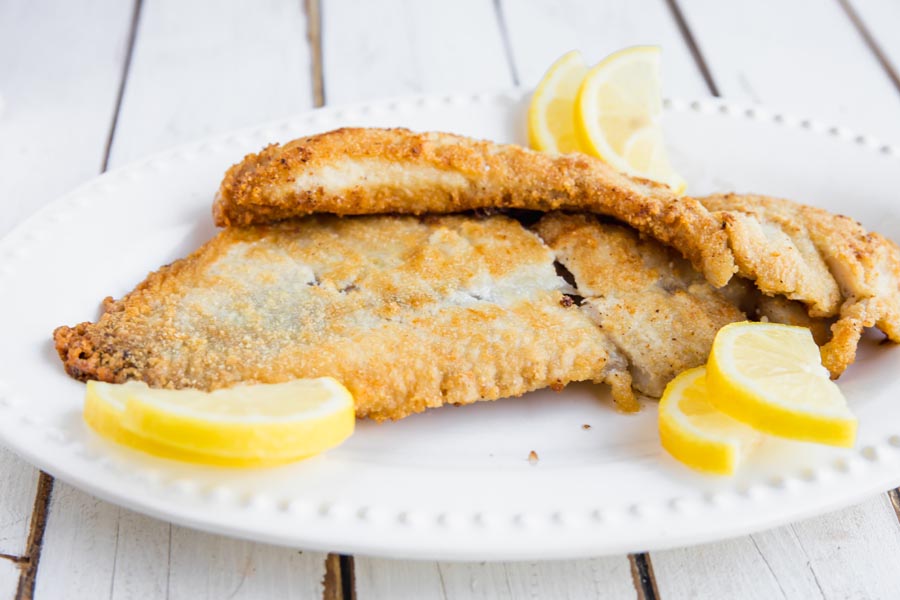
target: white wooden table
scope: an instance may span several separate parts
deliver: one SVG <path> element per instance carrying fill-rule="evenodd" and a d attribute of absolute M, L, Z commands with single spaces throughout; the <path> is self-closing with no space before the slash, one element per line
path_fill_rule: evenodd
<path fill-rule="evenodd" d="M 900 142 L 900 0 L 767 0 L 726 2 L 715 0 L 597 0 L 593 1 L 479 0 L 420 2 L 397 0 L 225 0 L 91 0 L 82 2 L 0 0 L 0 236 L 46 202 L 101 172 L 180 142 L 322 106 L 414 92 L 471 90 L 534 85 L 553 58 L 578 47 L 593 61 L 622 46 L 651 43 L 663 46 L 665 93 L 681 97 L 720 96 L 744 102 L 761 103 Z M 164 523 L 97 500 L 34 469 L 0 449 L 0 598 L 418 598 L 900 598 L 900 496 L 894 491 L 840 512 L 735 540 L 676 550 L 557 563 L 470 564 L 396 561 L 300 551 L 228 539 Z"/>

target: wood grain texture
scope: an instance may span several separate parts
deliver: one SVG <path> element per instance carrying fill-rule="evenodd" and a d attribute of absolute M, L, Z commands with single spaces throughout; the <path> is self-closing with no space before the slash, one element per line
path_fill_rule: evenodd
<path fill-rule="evenodd" d="M 892 116 L 900 114 L 900 96 L 838 2 L 822 2 L 818 0 L 797 0 L 790 2 L 766 0 L 750 3 L 724 3 L 713 0 L 680 0 L 680 5 L 723 97 L 754 103 L 762 103 L 772 108 L 819 119 L 887 139 L 900 139 L 900 119 Z"/>
<path fill-rule="evenodd" d="M 169 0 L 144 0 L 130 66 L 110 150 L 109 165 L 115 167 L 144 154 L 180 142 L 308 108 L 311 100 L 302 7 L 294 0 L 276 0 L 253 4 L 253 11 L 237 0 L 218 3 L 213 11 L 207 3 Z M 229 539 L 181 528 L 116 507 L 59 483 L 53 494 L 35 589 L 38 598 L 141 598 L 145 597 L 196 598 L 321 598 L 325 556 Z"/>
<path fill-rule="evenodd" d="M 510 87 L 512 82 L 494 9 L 490 0 L 464 0 L 452 2 L 417 2 L 410 0 L 382 0 L 375 2 L 360 0 L 331 0 L 322 4 L 322 32 L 325 102 L 331 105 L 412 93 L 474 91 Z"/>
<path fill-rule="evenodd" d="M 628 557 L 621 556 L 597 559 L 559 562 L 517 563 L 467 563 L 394 561 L 371 558 L 356 557 L 356 587 L 358 600 L 387 598 L 404 599 L 452 599 L 579 598 L 636 598 Z"/>
<path fill-rule="evenodd" d="M 710 95 L 701 75 L 664 0 L 614 0 L 603 2 L 580 2 L 576 0 L 545 2 L 538 0 L 502 0 L 502 6 L 514 61 L 523 87 L 530 88 L 535 86 L 549 66 L 560 56 L 569 50 L 580 49 L 589 63 L 595 63 L 607 55 L 624 47 L 638 45 L 659 45 L 663 51 L 663 88 L 665 94 L 689 97 L 701 97 Z"/>
<path fill-rule="evenodd" d="M 661 598 L 742 598 L 768 600 L 775 598 L 900 598 L 900 558 L 899 525 L 889 501 L 882 495 L 853 508 L 732 541 L 684 549 L 652 553 Z"/>
<path fill-rule="evenodd" d="M 345 594 L 342 575 L 341 556 L 337 554 L 332 553 L 327 555 L 325 562 L 325 572 L 323 578 L 323 589 L 322 600 L 344 600 L 345 596 L 350 597 L 352 586 L 348 589 L 347 594 Z M 351 574 L 352 568 L 347 574 Z"/>

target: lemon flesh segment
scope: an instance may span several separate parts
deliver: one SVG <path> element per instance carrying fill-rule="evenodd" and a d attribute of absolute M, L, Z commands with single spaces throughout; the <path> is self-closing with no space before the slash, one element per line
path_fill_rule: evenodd
<path fill-rule="evenodd" d="M 720 330 L 715 339 L 708 363 L 708 383 L 713 404 L 721 411 L 759 431 L 786 438 L 852 448 L 856 438 L 857 420 L 850 410 L 838 386 L 830 379 L 828 371 L 822 366 L 819 351 L 809 330 L 805 328 L 779 324 L 742 322 L 729 324 Z"/>
<path fill-rule="evenodd" d="M 666 150 L 660 121 L 662 112 L 660 69 L 660 51 L 658 47 L 642 46 L 624 49 L 611 55 L 589 70 L 580 86 L 575 103 L 575 124 L 581 147 L 586 152 L 602 159 L 615 168 L 629 175 L 650 179 L 667 185 L 677 193 L 682 193 L 686 186 L 684 179 L 672 168 Z"/>
<path fill-rule="evenodd" d="M 574 108 L 577 92 L 588 69 L 579 51 L 573 51 L 564 55 L 554 63 L 546 73 L 532 95 L 528 115 L 529 142 L 533 149 L 558 153 L 568 153 L 580 151 L 579 137 L 575 129 Z"/>
<path fill-rule="evenodd" d="M 721 475 L 733 474 L 742 461 L 758 443 L 762 437 L 756 431 L 717 410 L 710 401 L 706 381 L 706 367 L 699 367 L 682 372 L 667 385 L 659 405 L 658 426 L 662 445 L 669 454 L 687 466 L 704 472 Z"/>

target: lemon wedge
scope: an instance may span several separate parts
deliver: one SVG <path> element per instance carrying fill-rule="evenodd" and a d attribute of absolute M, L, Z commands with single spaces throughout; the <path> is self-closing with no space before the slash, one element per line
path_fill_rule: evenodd
<path fill-rule="evenodd" d="M 742 461 L 761 439 L 761 435 L 754 430 L 717 410 L 710 401 L 706 381 L 706 367 L 699 367 L 682 372 L 668 384 L 660 401 L 658 423 L 661 442 L 666 451 L 685 465 L 704 472 L 723 475 L 732 475 Z"/>
<path fill-rule="evenodd" d="M 120 385 L 88 382 L 84 408 L 84 419 L 95 431 L 113 441 L 166 458 L 227 466 L 264 466 L 284 463 L 314 455 L 336 446 L 352 434 L 355 423 L 353 400 L 348 391 L 332 378 L 298 380 L 280 384 L 244 385 L 212 392 L 152 389 L 138 382 Z"/>
<path fill-rule="evenodd" d="M 660 121 L 662 112 L 659 47 L 640 46 L 621 50 L 609 56 L 588 71 L 578 91 L 575 103 L 575 128 L 584 151 L 600 158 L 622 172 L 664 183 L 677 193 L 683 193 L 686 186 L 684 179 L 671 167 L 665 147 Z"/>
<path fill-rule="evenodd" d="M 578 90 L 588 69 L 579 51 L 573 51 L 564 55 L 555 62 L 546 73 L 532 95 L 528 115 L 529 140 L 532 147 L 537 150 L 560 153 L 569 153 L 581 150 L 574 120 L 574 105 Z"/>
<path fill-rule="evenodd" d="M 727 325 L 717 333 L 707 366 L 707 381 L 710 401 L 719 410 L 759 431 L 786 438 L 851 448 L 854 443 L 858 421 L 851 412 L 838 386 L 830 380 L 828 371 L 822 366 L 819 349 L 808 329 L 781 324 L 740 322 Z"/>

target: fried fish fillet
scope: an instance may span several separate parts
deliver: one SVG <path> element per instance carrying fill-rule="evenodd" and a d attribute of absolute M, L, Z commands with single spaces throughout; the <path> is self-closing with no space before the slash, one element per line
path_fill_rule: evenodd
<path fill-rule="evenodd" d="M 700 198 L 701 202 L 723 222 L 741 275 L 754 280 L 759 289 L 769 295 L 781 295 L 806 303 L 810 317 L 836 318 L 831 326 L 831 338 L 821 349 L 823 364 L 836 378 L 854 361 L 858 342 L 865 327 L 879 327 L 893 342 L 900 342 L 900 249 L 891 241 L 876 233 L 867 232 L 859 223 L 843 215 L 834 215 L 821 209 L 770 197 L 728 194 Z"/>
<path fill-rule="evenodd" d="M 665 186 L 619 174 L 601 161 L 582 155 L 553 156 L 510 145 L 503 145 L 442 133 L 415 133 L 401 129 L 343 129 L 268 147 L 229 169 L 217 195 L 213 211 L 218 225 L 262 223 L 319 212 L 347 215 L 382 213 L 442 213 L 481 208 L 514 208 L 582 211 L 614 217 L 652 238 L 678 250 L 717 288 L 726 285 L 736 271 L 772 300 L 757 303 L 799 323 L 796 301 L 804 304 L 810 324 L 817 329 L 832 322 L 830 339 L 822 349 L 823 363 L 836 378 L 853 362 L 862 329 L 877 325 L 892 341 L 900 342 L 900 254 L 895 244 L 848 218 L 784 200 L 753 196 L 725 195 L 699 199 L 675 197 Z"/>
<path fill-rule="evenodd" d="M 449 213 L 481 208 L 516 208 L 548 211 L 556 209 L 593 212 L 617 218 L 641 232 L 676 248 L 716 286 L 724 285 L 736 270 L 721 223 L 695 199 L 676 197 L 667 186 L 621 174 L 600 160 L 580 154 L 553 156 L 514 145 L 503 145 L 445 133 L 414 133 L 405 129 L 342 129 L 277 145 L 272 145 L 228 169 L 214 203 L 214 219 L 219 226 L 243 225 L 272 222 L 313 213 L 352 215 L 387 213 Z"/>
<path fill-rule="evenodd" d="M 276 225 L 226 229 L 190 256 L 154 273 L 120 301 L 107 300 L 99 322 L 59 328 L 54 333 L 56 347 L 68 373 L 76 378 L 120 382 L 137 378 L 155 387 L 217 389 L 241 382 L 278 382 L 300 377 L 333 376 L 346 384 L 356 399 L 358 416 L 380 420 L 399 418 L 435 406 L 514 396 L 546 386 L 561 388 L 571 381 L 608 381 L 621 404 L 632 408 L 634 400 L 624 360 L 588 316 L 561 293 L 567 285 L 555 272 L 553 255 L 537 236 L 503 215 L 480 219 L 462 216 L 341 218 L 318 216 Z"/>
<path fill-rule="evenodd" d="M 640 239 L 634 229 L 602 222 L 594 215 L 549 213 L 534 228 L 573 276 L 578 293 L 585 298 L 584 306 L 603 332 L 627 359 L 634 387 L 638 392 L 653 397 L 660 397 L 667 383 L 683 370 L 705 364 L 717 331 L 726 324 L 747 319 L 736 303 L 711 285 L 685 260 L 671 249 L 652 239 Z"/>

